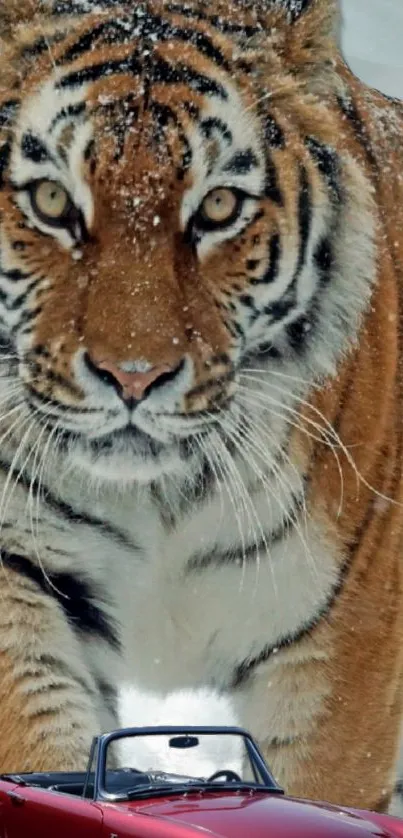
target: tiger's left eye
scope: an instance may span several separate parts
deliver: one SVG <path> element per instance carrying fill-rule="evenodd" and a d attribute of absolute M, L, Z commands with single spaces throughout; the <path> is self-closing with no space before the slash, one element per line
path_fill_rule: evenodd
<path fill-rule="evenodd" d="M 202 223 L 203 226 L 212 229 L 215 227 L 225 226 L 234 221 L 238 214 L 242 205 L 242 198 L 238 192 L 229 188 L 220 187 L 213 190 L 206 195 L 200 207 L 197 221 Z"/>
<path fill-rule="evenodd" d="M 29 191 L 33 210 L 41 221 L 51 226 L 65 226 L 70 223 L 71 218 L 74 213 L 75 208 L 67 192 L 62 185 L 54 181 L 48 180 L 41 180 L 32 184 Z"/>

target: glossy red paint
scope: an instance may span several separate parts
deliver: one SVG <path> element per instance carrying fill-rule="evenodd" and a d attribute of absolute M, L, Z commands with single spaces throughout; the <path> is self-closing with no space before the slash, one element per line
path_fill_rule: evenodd
<path fill-rule="evenodd" d="M 247 793 L 220 792 L 220 793 L 193 794 L 150 801 L 107 805 L 104 812 L 105 824 L 119 824 L 115 831 L 121 836 L 137 836 L 143 838 L 196 838 L 207 835 L 211 838 L 298 838 L 379 838 L 403 838 L 403 823 L 391 818 L 362 811 L 355 811 L 284 797 L 263 792 Z M 128 829 L 131 822 L 134 831 L 123 832 L 125 823 Z"/>
<path fill-rule="evenodd" d="M 205 793 L 198 792 L 120 803 L 94 802 L 71 795 L 50 790 L 17 785 L 11 782 L 0 780 L 0 838 L 204 838 L 271 838 L 403 838 L 403 822 L 390 817 L 357 810 L 338 808 L 319 803 L 297 800 L 262 791 L 244 793 L 219 790 Z"/>
<path fill-rule="evenodd" d="M 102 838 L 102 811 L 98 804 L 73 796 L 26 786 L 17 786 L 7 781 L 0 781 L 0 838 Z"/>

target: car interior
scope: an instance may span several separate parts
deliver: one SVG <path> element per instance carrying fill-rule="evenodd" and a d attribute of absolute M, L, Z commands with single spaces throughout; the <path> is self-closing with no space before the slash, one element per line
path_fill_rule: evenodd
<path fill-rule="evenodd" d="M 94 794 L 94 774 L 89 775 L 89 781 L 86 787 L 87 772 L 43 772 L 38 773 L 25 773 L 16 775 L 7 775 L 7 778 L 21 785 L 27 785 L 31 787 L 38 787 L 49 790 L 79 796 L 83 796 L 85 788 L 86 791 L 85 797 L 92 799 Z M 105 785 L 109 793 L 122 793 L 142 785 L 147 786 L 150 782 L 149 775 L 132 768 L 123 768 L 118 770 L 107 770 L 105 778 Z"/>

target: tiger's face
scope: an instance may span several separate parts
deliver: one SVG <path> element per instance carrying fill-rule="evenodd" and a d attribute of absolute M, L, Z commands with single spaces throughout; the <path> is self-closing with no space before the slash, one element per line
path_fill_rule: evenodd
<path fill-rule="evenodd" d="M 148 480 L 185 468 L 214 428 L 235 438 L 251 413 L 265 412 L 258 375 L 282 372 L 311 381 L 331 371 L 356 329 L 370 287 L 370 228 L 366 189 L 353 167 L 322 139 L 324 108 L 312 97 L 307 97 L 303 118 L 294 103 L 303 103 L 283 67 L 272 81 L 253 71 L 255 58 L 242 55 L 232 39 L 207 21 L 190 21 L 180 10 L 163 12 L 151 5 L 144 9 L 85 16 L 51 46 L 52 60 L 41 51 L 21 85 L 20 99 L 5 102 L 2 121 L 10 120 L 10 133 L 2 149 L 0 255 L 1 334 L 10 351 L 12 373 L 21 383 L 24 405 L 46 435 L 56 434 L 69 463 L 106 480 Z M 281 395 L 278 388 L 270 394 L 278 413 L 294 394 Z M 317 135 L 303 127 L 317 120 Z M 276 100 L 276 85 L 288 93 Z M 275 408 L 270 421 L 276 428 Z"/>

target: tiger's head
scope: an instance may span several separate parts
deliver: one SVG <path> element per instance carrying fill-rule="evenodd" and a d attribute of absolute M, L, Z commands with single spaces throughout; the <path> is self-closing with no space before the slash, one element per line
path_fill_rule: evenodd
<path fill-rule="evenodd" d="M 1 380 L 4 404 L 23 404 L 25 428 L 35 426 L 45 439 L 55 434 L 69 463 L 105 480 L 148 481 L 182 469 L 208 445 L 208 434 L 218 430 L 228 440 L 239 440 L 248 417 L 259 415 L 274 433 L 302 380 L 311 384 L 332 372 L 356 335 L 370 292 L 372 277 L 372 213 L 369 187 L 338 135 L 333 3 L 319 0 L 252 4 L 186 3 L 151 0 L 145 3 L 58 1 L 40 15 L 6 33 L 0 65 L 4 88 L 0 110 L 0 334 L 8 377 Z M 288 375 L 296 384 L 279 388 L 276 374 Z"/>

